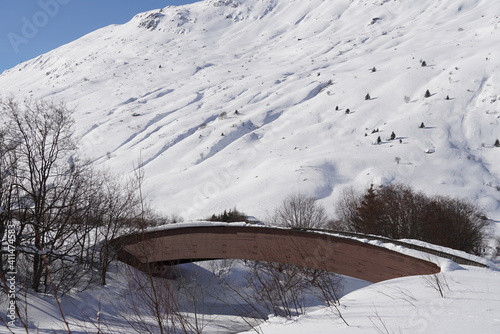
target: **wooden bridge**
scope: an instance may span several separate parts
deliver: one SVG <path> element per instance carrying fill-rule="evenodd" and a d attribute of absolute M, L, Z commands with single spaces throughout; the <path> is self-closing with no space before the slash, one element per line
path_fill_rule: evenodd
<path fill-rule="evenodd" d="M 283 263 L 332 272 L 357 278 L 372 282 L 376 282 L 405 276 L 434 274 L 441 271 L 436 264 L 364 242 L 319 231 L 311 231 L 257 226 L 227 225 L 194 226 L 190 225 L 123 236 L 114 240 L 118 253 L 118 259 L 143 271 L 157 273 L 166 265 L 215 259 L 237 259 L 265 261 Z"/>

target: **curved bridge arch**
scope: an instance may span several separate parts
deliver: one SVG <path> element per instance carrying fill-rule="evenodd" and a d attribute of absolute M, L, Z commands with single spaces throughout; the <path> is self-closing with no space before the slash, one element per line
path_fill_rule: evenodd
<path fill-rule="evenodd" d="M 214 259 L 238 259 L 276 262 L 323 270 L 374 282 L 406 276 L 434 274 L 441 271 L 436 264 L 353 239 L 346 238 L 324 233 L 279 228 L 232 225 L 187 226 L 124 236 L 113 240 L 118 251 L 118 259 L 121 261 L 145 271 L 167 265 Z"/>

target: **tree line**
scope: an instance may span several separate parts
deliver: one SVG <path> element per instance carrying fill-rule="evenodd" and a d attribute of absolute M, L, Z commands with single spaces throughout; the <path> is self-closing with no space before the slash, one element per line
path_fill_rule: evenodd
<path fill-rule="evenodd" d="M 392 184 L 376 188 L 372 185 L 362 193 L 357 192 L 351 188 L 345 190 L 336 206 L 337 218 L 335 224 L 337 228 L 349 231 L 380 235 L 395 239 L 415 239 L 479 255 L 484 248 L 488 221 L 485 215 L 479 207 L 468 200 L 443 196 L 428 196 L 421 192 L 416 191 L 406 184 Z"/>
<path fill-rule="evenodd" d="M 430 196 L 418 191 L 407 185 L 397 183 L 377 187 L 373 185 L 361 192 L 351 187 L 344 190 L 335 204 L 335 217 L 329 217 L 324 207 L 312 196 L 301 194 L 294 194 L 287 196 L 283 202 L 268 219 L 268 223 L 273 225 L 294 227 L 318 228 L 378 235 L 395 239 L 415 239 L 479 255 L 484 249 L 487 236 L 486 228 L 489 222 L 484 213 L 477 205 L 465 199 L 442 196 Z"/>

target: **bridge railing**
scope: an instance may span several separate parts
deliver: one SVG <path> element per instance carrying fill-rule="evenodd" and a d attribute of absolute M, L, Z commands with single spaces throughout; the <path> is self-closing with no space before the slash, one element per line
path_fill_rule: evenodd
<path fill-rule="evenodd" d="M 458 264 L 474 266 L 479 267 L 488 268 L 488 265 L 479 262 L 442 251 L 431 248 L 418 245 L 411 243 L 375 235 L 371 235 L 353 232 L 339 231 L 323 229 L 303 228 L 291 228 L 293 229 L 305 231 L 314 231 L 333 234 L 342 236 L 351 237 L 361 238 L 371 240 L 381 241 L 387 243 L 391 243 L 400 246 L 419 251 L 438 256 L 439 257 L 450 259 Z"/>

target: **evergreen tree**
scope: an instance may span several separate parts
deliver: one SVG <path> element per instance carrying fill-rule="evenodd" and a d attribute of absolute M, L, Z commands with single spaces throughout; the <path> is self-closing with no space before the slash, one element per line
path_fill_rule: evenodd
<path fill-rule="evenodd" d="M 381 234 L 380 228 L 382 220 L 382 210 L 383 204 L 374 189 L 373 188 L 373 183 L 363 196 L 363 197 L 357 210 L 358 214 L 355 220 L 355 227 L 356 231 L 361 231 L 368 234 Z"/>
<path fill-rule="evenodd" d="M 377 139 L 377 144 L 381 144 L 382 142 L 380 135 Z"/>
<path fill-rule="evenodd" d="M 369 93 L 367 93 L 365 97 L 365 100 L 370 100 L 371 98 Z"/>
<path fill-rule="evenodd" d="M 424 94 L 425 98 L 429 98 L 431 95 L 430 91 L 428 90 L 426 90 L 425 95 Z"/>
<path fill-rule="evenodd" d="M 215 215 L 217 214 L 213 214 L 208 220 L 207 218 L 208 221 L 225 222 L 229 223 L 234 222 L 242 222 L 247 220 L 247 218 L 245 214 L 239 211 L 235 208 L 228 211 L 226 210 L 221 214 Z"/>
<path fill-rule="evenodd" d="M 421 65 L 422 67 L 426 67 L 427 65 L 426 61 L 422 61 Z"/>
<path fill-rule="evenodd" d="M 390 138 L 392 140 L 394 140 L 396 137 L 395 133 L 393 132 L 392 131 Z"/>
<path fill-rule="evenodd" d="M 500 147 L 500 140 L 498 139 L 496 139 L 494 146 L 496 147 Z"/>
<path fill-rule="evenodd" d="M 423 121 L 419 127 L 420 128 L 425 128 L 424 122 Z"/>

